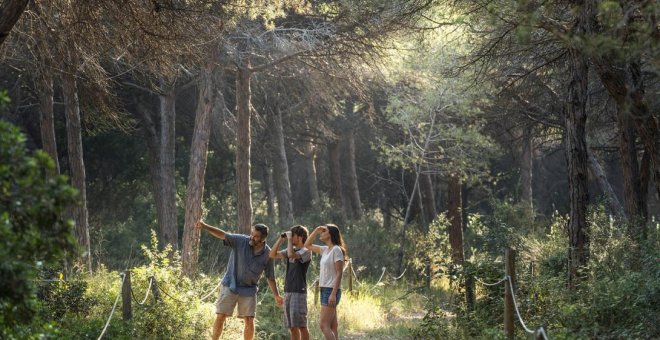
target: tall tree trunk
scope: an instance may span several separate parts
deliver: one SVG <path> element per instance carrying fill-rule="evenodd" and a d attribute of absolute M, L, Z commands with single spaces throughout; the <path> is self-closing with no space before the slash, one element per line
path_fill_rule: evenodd
<path fill-rule="evenodd" d="M 623 178 L 624 192 L 624 201 L 627 214 L 630 220 L 645 219 L 647 208 L 642 192 L 645 189 L 641 186 L 635 139 L 635 123 L 631 113 L 632 101 L 630 93 L 632 86 L 631 76 L 624 65 L 615 63 L 610 57 L 594 57 L 592 59 L 602 83 L 616 103 L 616 111 L 618 131 L 619 148 Z"/>
<path fill-rule="evenodd" d="M 462 192 L 460 180 L 457 176 L 451 176 L 448 187 L 448 197 L 449 199 L 448 216 L 450 223 L 448 232 L 451 249 L 451 255 L 452 263 L 456 265 L 462 265 L 464 261 L 463 238 L 462 207 Z"/>
<path fill-rule="evenodd" d="M 643 192 L 646 192 L 641 185 L 640 178 L 639 164 L 637 156 L 637 151 L 635 143 L 635 131 L 629 114 L 624 111 L 622 106 L 618 105 L 616 111 L 617 115 L 619 150 L 622 170 L 624 191 L 624 202 L 627 215 L 630 220 L 645 219 L 647 214 L 647 208 Z"/>
<path fill-rule="evenodd" d="M 272 166 L 270 160 L 263 163 L 263 173 L 264 189 L 266 194 L 267 208 L 267 215 L 271 221 L 276 221 L 275 202 L 276 196 L 275 191 L 273 171 Z"/>
<path fill-rule="evenodd" d="M 5 41 L 9 34 L 11 30 L 17 22 L 20 17 L 24 11 L 26 7 L 30 0 L 4 0 L 0 9 L 0 46 Z"/>
<path fill-rule="evenodd" d="M 76 237 L 80 246 L 84 248 L 83 260 L 89 272 L 92 273 L 91 250 L 89 232 L 88 215 L 86 197 L 85 169 L 84 165 L 81 129 L 81 123 L 79 103 L 76 80 L 72 72 L 63 73 L 62 79 L 62 83 L 65 106 L 67 134 L 67 150 L 69 162 L 70 174 L 73 187 L 78 190 L 78 202 L 72 207 L 72 212 L 75 223 Z"/>
<path fill-rule="evenodd" d="M 312 206 L 315 206 L 320 200 L 319 196 L 317 176 L 315 164 L 316 152 L 316 147 L 312 140 L 304 141 L 304 154 L 307 183 L 308 190 L 311 201 Z"/>
<path fill-rule="evenodd" d="M 472 270 L 469 260 L 472 256 L 471 248 L 471 244 L 469 244 L 467 239 L 463 239 L 464 258 L 465 264 L 463 267 L 465 281 L 466 301 L 468 310 L 473 310 L 475 301 L 475 283 L 471 272 Z M 462 226 L 464 236 L 468 231 L 468 202 L 470 190 L 467 185 L 463 184 L 461 187 L 461 204 Z"/>
<path fill-rule="evenodd" d="M 289 158 L 290 164 L 289 166 L 294 216 L 301 216 L 307 209 L 311 208 L 311 198 L 308 189 L 308 183 L 306 167 L 306 161 L 303 154 L 298 151 L 296 147 L 294 150 L 293 155 Z"/>
<path fill-rule="evenodd" d="M 207 155 L 211 129 L 211 114 L 215 101 L 213 75 L 213 67 L 211 63 L 207 63 L 201 69 L 198 92 L 198 98 L 191 151 L 185 209 L 182 252 L 182 265 L 184 274 L 191 277 L 197 272 L 200 238 L 200 231 L 195 227 L 195 223 L 201 219 L 205 172 L 207 164 Z"/>
<path fill-rule="evenodd" d="M 158 149 L 160 156 L 159 177 L 161 193 L 160 198 L 156 205 L 159 222 L 160 236 L 160 243 L 163 248 L 169 243 L 175 251 L 178 249 L 178 234 L 177 221 L 176 198 L 175 157 L 175 112 L 176 94 L 173 89 L 160 96 L 160 131 Z"/>
<path fill-rule="evenodd" d="M 423 214 L 425 222 L 427 225 L 433 222 L 434 219 L 437 214 L 436 207 L 433 182 L 430 174 L 426 173 L 421 175 L 420 182 L 420 189 L 422 205 Z"/>
<path fill-rule="evenodd" d="M 162 198 L 162 193 L 160 177 L 161 156 L 159 150 L 159 133 L 156 122 L 154 122 L 154 118 L 156 118 L 150 109 L 148 108 L 138 99 L 136 105 L 136 116 L 141 120 L 141 127 L 145 137 L 147 148 L 149 152 L 149 168 L 152 187 L 152 193 L 156 209 L 157 219 L 159 226 L 161 219 L 160 210 Z"/>
<path fill-rule="evenodd" d="M 588 259 L 588 238 L 586 216 L 587 204 L 589 200 L 587 183 L 588 179 L 586 137 L 586 108 L 588 84 L 588 61 L 576 48 L 570 48 L 569 53 L 569 72 L 570 78 L 568 86 L 568 94 L 565 112 L 565 130 L 566 138 L 565 143 L 568 166 L 568 172 L 570 207 L 570 212 L 568 225 L 569 245 L 569 287 L 574 288 L 578 278 L 578 269 L 586 264 Z M 593 10 L 592 0 L 577 1 L 579 5 L 578 17 L 574 31 L 578 36 L 589 32 L 589 23 Z"/>
<path fill-rule="evenodd" d="M 280 227 L 290 226 L 293 222 L 293 211 L 291 187 L 287 157 L 285 145 L 281 111 L 277 106 L 271 116 L 272 138 L 273 152 L 271 156 L 272 157 L 274 181 L 278 205 L 278 214 Z"/>
<path fill-rule="evenodd" d="M 632 116 L 639 135 L 644 145 L 645 153 L 649 153 L 650 162 L 655 184 L 657 194 L 660 196 L 660 149 L 658 145 L 658 137 L 660 126 L 658 120 L 650 110 L 646 99 L 640 63 L 634 62 L 629 65 L 633 87 L 630 96 L 632 100 Z"/>
<path fill-rule="evenodd" d="M 250 82 L 251 74 L 249 60 L 246 65 L 238 68 L 236 80 L 237 122 L 236 172 L 237 212 L 238 229 L 239 233 L 245 234 L 249 234 L 251 230 L 252 218 L 252 206 L 250 182 L 251 175 L 251 112 L 250 108 L 251 98 L 251 93 Z"/>
<path fill-rule="evenodd" d="M 54 99 L 53 81 L 52 74 L 48 68 L 43 68 L 35 80 L 35 82 L 39 99 L 40 115 L 40 126 L 42 145 L 43 150 L 52 158 L 55 164 L 55 170 L 54 175 L 58 175 L 60 172 L 54 123 L 54 111 L 53 107 Z"/>
<path fill-rule="evenodd" d="M 328 144 L 328 153 L 329 161 L 328 161 L 330 176 L 331 174 L 330 197 L 335 204 L 341 204 L 342 208 L 341 210 L 342 214 L 342 218 L 344 221 L 348 219 L 347 211 L 348 203 L 343 189 L 341 172 L 340 151 L 340 142 L 333 141 Z"/>
<path fill-rule="evenodd" d="M 406 240 L 406 233 L 409 222 L 413 204 L 416 193 L 419 189 L 420 182 L 421 168 L 420 164 L 416 164 L 414 168 L 415 174 L 415 178 L 412 192 L 408 198 L 408 202 L 404 218 L 404 222 L 399 239 L 400 241 L 400 246 L 398 256 L 398 271 L 399 275 L 402 275 L 404 258 L 404 248 Z M 430 119 L 429 130 L 428 130 L 422 151 L 421 158 L 423 158 L 430 144 L 431 137 L 434 133 L 434 129 L 436 116 L 436 112 L 429 116 Z"/>
<path fill-rule="evenodd" d="M 385 185 L 380 185 L 378 195 L 379 195 L 378 204 L 379 209 L 383 217 L 383 229 L 387 231 L 391 229 L 392 219 L 390 211 L 390 207 L 389 198 L 386 194 Z"/>
<path fill-rule="evenodd" d="M 401 230 L 399 238 L 400 245 L 399 246 L 397 275 L 402 275 L 404 268 L 403 266 L 405 249 L 407 228 L 409 224 L 410 216 L 412 212 L 412 207 L 416 197 L 419 186 L 419 172 L 417 171 L 412 191 L 409 197 L 404 219 L 404 224 Z"/>
<path fill-rule="evenodd" d="M 533 173 L 533 151 L 534 153 L 532 135 L 530 129 L 526 129 L 522 135 L 521 145 L 520 170 L 521 192 L 521 200 L 529 209 L 533 211 L 532 175 Z"/>
<path fill-rule="evenodd" d="M 622 205 L 618 199 L 607 178 L 604 171 L 593 152 L 594 151 L 589 150 L 588 153 L 589 167 L 593 175 L 596 179 L 604 195 L 612 213 L 616 216 L 620 218 L 626 219 L 626 215 Z"/>
<path fill-rule="evenodd" d="M 354 131 L 350 130 L 344 133 L 342 137 L 342 144 L 341 151 L 343 180 L 344 178 L 346 180 L 341 182 L 345 185 L 343 190 L 348 200 L 348 208 L 350 218 L 356 219 L 360 219 L 362 215 L 362 209 L 358 185 L 358 181 L 355 160 L 355 144 Z"/>
<path fill-rule="evenodd" d="M 644 209 L 640 217 L 642 222 L 646 222 L 648 219 L 648 210 L 647 212 L 648 202 L 649 185 L 651 174 L 651 165 L 649 153 L 645 151 L 642 157 L 640 168 L 640 204 Z M 646 223 L 638 223 L 642 228 L 639 233 L 644 241 L 647 235 L 647 231 Z"/>

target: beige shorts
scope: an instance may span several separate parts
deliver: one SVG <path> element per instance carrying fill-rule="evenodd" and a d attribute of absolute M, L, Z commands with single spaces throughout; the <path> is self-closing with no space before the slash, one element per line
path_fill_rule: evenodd
<path fill-rule="evenodd" d="M 237 304 L 238 306 L 237 317 L 255 317 L 256 311 L 256 296 L 241 296 L 231 291 L 229 287 L 222 286 L 218 300 L 216 302 L 216 314 L 222 314 L 230 316 L 232 315 Z"/>

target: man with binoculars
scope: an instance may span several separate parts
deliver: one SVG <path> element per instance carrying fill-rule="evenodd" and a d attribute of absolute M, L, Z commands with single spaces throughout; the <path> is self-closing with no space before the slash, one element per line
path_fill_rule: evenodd
<path fill-rule="evenodd" d="M 309 333 L 307 327 L 307 290 L 306 275 L 311 259 L 311 252 L 303 246 L 309 234 L 307 228 L 301 225 L 296 225 L 288 231 L 281 234 L 269 252 L 270 259 L 287 259 L 286 266 L 286 274 L 284 290 L 285 292 L 284 303 L 285 325 L 289 329 L 292 340 L 309 340 Z M 287 242 L 287 250 L 278 251 L 282 242 Z"/>

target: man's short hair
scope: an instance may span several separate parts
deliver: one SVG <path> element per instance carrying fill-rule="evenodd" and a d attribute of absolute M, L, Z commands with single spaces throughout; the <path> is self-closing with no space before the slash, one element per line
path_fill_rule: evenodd
<path fill-rule="evenodd" d="M 291 231 L 292 233 L 299 236 L 303 238 L 303 243 L 307 240 L 309 233 L 306 227 L 301 225 L 297 225 L 293 227 L 292 226 Z"/>
<path fill-rule="evenodd" d="M 264 224 L 258 223 L 260 224 L 255 224 L 254 227 L 255 230 L 259 231 L 264 238 L 267 237 L 269 228 Z"/>

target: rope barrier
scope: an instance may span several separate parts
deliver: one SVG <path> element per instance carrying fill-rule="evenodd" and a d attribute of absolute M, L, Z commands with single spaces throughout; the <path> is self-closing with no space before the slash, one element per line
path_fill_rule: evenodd
<path fill-rule="evenodd" d="M 394 280 L 398 280 L 402 278 L 407 270 L 408 266 L 407 265 L 404 269 L 404 271 L 397 277 L 393 278 Z"/>
<path fill-rule="evenodd" d="M 500 284 L 506 280 L 507 280 L 508 276 L 503 278 L 503 279 L 494 283 L 488 283 L 481 280 L 478 277 L 474 276 L 472 277 L 478 282 L 486 286 L 495 286 Z"/>
<path fill-rule="evenodd" d="M 509 287 L 511 291 L 511 294 L 515 309 L 518 319 L 524 330 L 529 334 L 543 335 L 544 339 L 548 340 L 547 333 L 546 335 L 545 331 L 541 328 L 536 332 L 528 328 L 525 324 L 520 314 L 514 291 L 511 277 L 507 275 L 505 279 L 508 281 Z M 539 334 L 538 331 L 540 330 L 543 331 Z"/>
<path fill-rule="evenodd" d="M 350 267 L 352 274 L 354 277 L 357 283 L 360 284 L 360 282 L 355 271 L 353 266 L 353 262 L 352 259 L 349 259 L 350 264 L 349 268 Z"/>
<path fill-rule="evenodd" d="M 538 336 L 542 336 L 544 340 L 549 340 L 548 336 L 543 327 L 539 327 L 536 331 L 529 329 L 524 322 L 519 311 L 518 303 L 517 303 L 511 277 L 508 275 L 502 279 L 496 282 L 492 283 L 488 283 L 481 280 L 478 277 L 474 276 L 474 279 L 478 282 L 486 286 L 495 286 L 500 284 L 505 281 L 507 281 L 510 289 L 515 311 L 519 321 L 521 325 L 525 332 L 529 334 L 533 334 L 538 337 Z"/>
<path fill-rule="evenodd" d="M 133 299 L 138 305 L 143 306 L 146 301 L 148 297 L 152 287 L 152 285 L 155 280 L 153 276 L 152 276 L 150 277 L 149 278 L 149 286 L 147 289 L 147 290 L 146 294 L 142 302 L 138 302 L 138 301 L 135 297 L 135 295 L 132 286 L 131 287 L 131 295 Z"/>
<path fill-rule="evenodd" d="M 549 340 L 549 338 L 543 327 L 539 327 L 539 329 L 537 330 L 535 335 L 538 337 L 538 336 L 542 336 L 544 340 Z"/>
<path fill-rule="evenodd" d="M 382 272 L 380 277 L 376 284 L 373 286 L 378 286 L 382 280 L 384 276 L 386 271 L 386 267 L 382 267 Z"/>
<path fill-rule="evenodd" d="M 115 301 L 111 312 L 102 331 L 97 340 L 101 340 L 104 335 L 115 311 L 120 297 L 122 292 L 121 287 L 124 283 L 126 276 L 126 274 L 122 272 L 121 274 L 120 272 L 121 280 L 121 285 Z"/>
<path fill-rule="evenodd" d="M 219 280 L 219 281 L 218 285 L 214 288 L 207 294 L 200 298 L 201 301 L 203 301 L 207 298 L 212 295 L 212 293 L 216 291 L 221 285 L 222 284 L 222 280 Z"/>
<path fill-rule="evenodd" d="M 184 303 L 184 302 L 172 296 L 163 288 L 156 282 L 156 288 L 160 291 L 162 292 L 171 299 L 175 301 L 180 303 Z"/>

